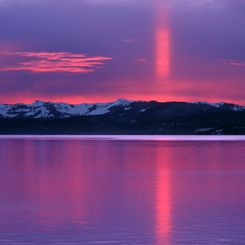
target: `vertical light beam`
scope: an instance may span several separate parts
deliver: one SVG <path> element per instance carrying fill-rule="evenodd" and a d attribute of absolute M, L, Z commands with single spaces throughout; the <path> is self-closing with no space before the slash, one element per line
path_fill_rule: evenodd
<path fill-rule="evenodd" d="M 168 77 L 170 73 L 170 35 L 169 30 L 161 28 L 158 28 L 156 32 L 156 74 L 159 79 Z"/>
<path fill-rule="evenodd" d="M 164 2 L 159 0 L 157 0 L 156 3 L 156 20 L 155 41 L 155 61 L 156 73 L 157 81 L 160 82 L 166 81 L 164 80 L 169 77 L 171 68 L 171 35 L 169 25 L 169 20 L 167 8 L 164 6 Z"/>

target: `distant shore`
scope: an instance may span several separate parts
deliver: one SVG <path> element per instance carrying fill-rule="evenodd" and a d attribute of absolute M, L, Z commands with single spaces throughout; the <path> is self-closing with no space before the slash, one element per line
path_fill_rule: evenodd
<path fill-rule="evenodd" d="M 204 135 L 206 136 L 200 135 L 30 135 L 19 135 L 15 134 L 17 135 L 0 135 L 0 140 L 7 139 L 21 139 L 44 140 L 110 140 L 133 141 L 245 141 L 245 135 L 231 135 L 227 136 L 223 135 L 208 135 L 210 136 Z"/>

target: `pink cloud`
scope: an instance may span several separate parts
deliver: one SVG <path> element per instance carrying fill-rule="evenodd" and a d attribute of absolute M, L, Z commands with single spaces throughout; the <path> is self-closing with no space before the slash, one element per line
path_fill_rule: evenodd
<path fill-rule="evenodd" d="M 122 42 L 129 44 L 136 43 L 140 40 L 137 38 L 125 38 L 127 39 L 123 39 Z"/>
<path fill-rule="evenodd" d="M 234 60 L 221 60 L 220 62 L 224 64 L 234 66 L 245 67 L 245 62 L 244 61 Z"/>
<path fill-rule="evenodd" d="M 147 65 L 148 63 L 148 59 L 146 58 L 138 58 L 135 60 L 135 64 L 140 65 Z"/>
<path fill-rule="evenodd" d="M 0 71 L 28 71 L 37 73 L 50 72 L 60 72 L 81 73 L 86 73 L 95 71 L 99 67 L 105 64 L 105 62 L 113 58 L 102 56 L 98 56 L 90 57 L 85 54 L 76 54 L 68 52 L 9 52 L 4 55 L 28 59 L 27 61 L 22 61 L 17 63 L 10 66 L 0 68 Z"/>

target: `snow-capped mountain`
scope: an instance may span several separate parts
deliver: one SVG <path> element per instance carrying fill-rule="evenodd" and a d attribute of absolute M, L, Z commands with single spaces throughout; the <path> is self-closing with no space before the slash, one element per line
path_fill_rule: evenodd
<path fill-rule="evenodd" d="M 116 107 L 122 107 L 126 108 L 133 102 L 123 99 L 118 100 L 110 103 L 78 104 L 76 105 L 64 103 L 59 102 L 59 103 L 39 101 L 35 101 L 34 103 L 30 104 L 0 104 L 0 117 L 3 118 L 37 118 L 35 119 L 41 118 L 45 119 L 50 118 L 63 118 L 80 116 L 84 116 L 101 115 L 109 113 L 111 108 Z"/>
<path fill-rule="evenodd" d="M 194 103 L 172 102 L 161 103 L 159 102 L 131 101 L 124 99 L 120 99 L 111 103 L 77 104 L 58 103 L 52 102 L 36 101 L 31 104 L 0 104 L 0 118 L 28 118 L 39 119 L 66 118 L 84 116 L 95 116 L 108 114 L 119 110 L 125 112 L 146 113 L 147 111 L 155 109 L 165 109 L 165 111 L 161 112 L 169 113 L 170 108 L 166 111 L 167 106 L 168 107 L 172 105 L 172 110 L 174 110 L 178 104 L 183 106 L 184 103 L 187 110 L 191 105 L 193 110 L 195 110 L 198 108 L 202 110 L 216 109 L 232 111 L 241 111 L 245 110 L 245 107 L 233 104 L 221 103 L 196 102 Z"/>
<path fill-rule="evenodd" d="M 16 104 L 10 105 L 4 104 L 0 105 L 0 134 L 207 134 L 240 134 L 245 135 L 245 107 L 233 104 L 221 103 L 195 102 L 196 103 L 178 102 L 136 101 L 130 101 L 123 99 L 108 103 L 82 104 L 72 105 L 72 104 L 37 101 L 31 104 Z"/>

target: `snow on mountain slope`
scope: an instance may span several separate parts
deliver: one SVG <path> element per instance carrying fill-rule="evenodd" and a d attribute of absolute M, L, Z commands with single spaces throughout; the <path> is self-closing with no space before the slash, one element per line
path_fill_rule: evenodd
<path fill-rule="evenodd" d="M 16 104 L 10 105 L 4 104 L 0 104 L 0 118 L 59 118 L 63 118 L 75 116 L 81 116 L 102 115 L 110 112 L 110 108 L 117 106 L 122 106 L 124 107 L 129 105 L 133 102 L 124 99 L 120 99 L 116 101 L 111 103 L 80 104 L 74 105 L 60 102 L 58 103 L 51 102 L 37 101 L 31 104 Z"/>
<path fill-rule="evenodd" d="M 238 105 L 234 104 L 230 104 L 222 102 L 217 103 L 201 102 L 194 102 L 194 104 L 201 104 L 206 105 L 217 108 L 220 108 L 229 106 L 229 110 L 230 109 L 234 111 L 241 111 L 245 110 L 245 107 L 243 106 Z"/>
<path fill-rule="evenodd" d="M 0 104 L 0 118 L 40 118 L 44 119 L 53 118 L 65 118 L 77 116 L 88 116 L 103 115 L 112 112 L 112 109 L 117 108 L 122 109 L 126 113 L 132 110 L 135 112 L 140 111 L 138 112 L 144 113 L 150 109 L 156 109 L 160 107 L 163 108 L 165 104 L 172 104 L 167 102 L 165 103 L 156 102 L 152 106 L 151 102 L 141 101 L 131 101 L 123 99 L 118 100 L 110 103 L 78 104 L 76 105 L 59 102 L 59 103 L 39 101 L 35 101 L 34 103 L 30 104 Z M 193 103 L 186 103 L 186 105 L 192 105 L 199 108 L 204 108 L 204 110 L 211 109 L 219 110 L 222 109 L 234 111 L 241 111 L 245 110 L 245 107 L 233 104 L 219 103 L 197 102 Z"/>

